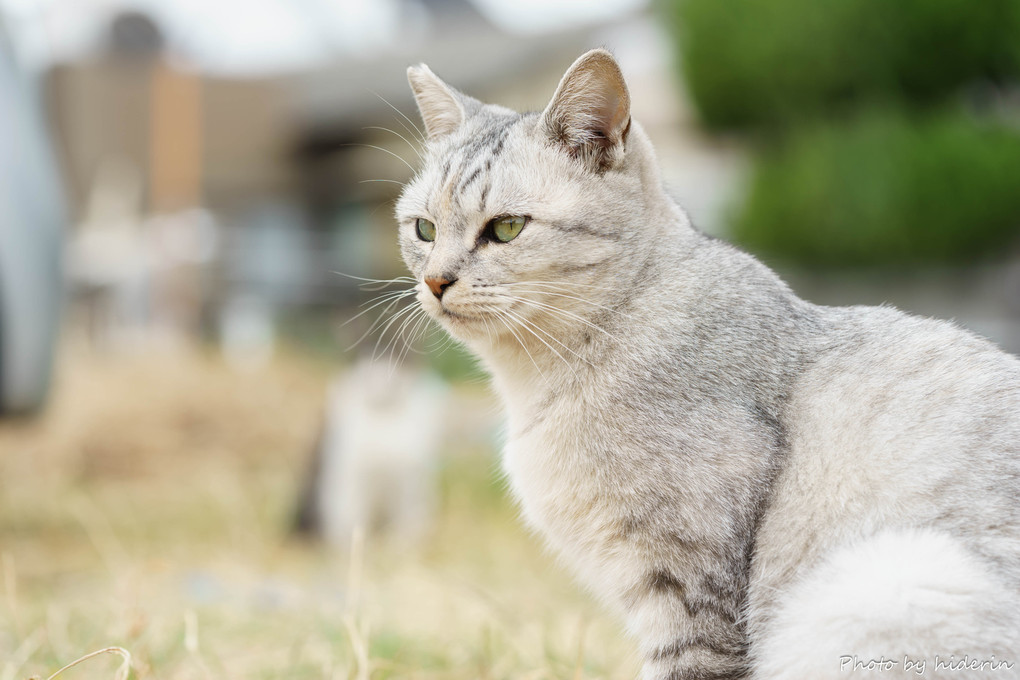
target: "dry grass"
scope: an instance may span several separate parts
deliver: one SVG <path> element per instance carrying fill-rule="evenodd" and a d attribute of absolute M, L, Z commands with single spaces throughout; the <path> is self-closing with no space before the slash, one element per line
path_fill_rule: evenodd
<path fill-rule="evenodd" d="M 103 356 L 72 348 L 64 353 L 52 406 L 40 420 L 0 423 L 0 680 L 117 678 L 128 652 L 131 678 L 170 680 L 221 678 L 317 678 L 584 679 L 633 677 L 637 668 L 632 649 L 618 630 L 523 533 L 490 471 L 492 464 L 485 437 L 460 432 L 444 458 L 442 513 L 432 538 L 418 549 L 370 541 L 347 555 L 287 539 L 287 525 L 316 426 L 327 370 L 297 357 L 284 357 L 260 373 L 239 376 L 214 357 L 191 351 L 141 356 Z M 474 422 L 490 422 L 488 399 L 475 388 L 462 388 L 458 410 L 481 409 Z"/>

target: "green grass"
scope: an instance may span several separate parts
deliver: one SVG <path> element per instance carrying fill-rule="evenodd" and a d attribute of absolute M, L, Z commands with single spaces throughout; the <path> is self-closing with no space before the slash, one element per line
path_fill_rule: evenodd
<path fill-rule="evenodd" d="M 115 358 L 73 349 L 62 358 L 53 405 L 41 420 L 0 424 L 0 680 L 46 679 L 67 663 L 112 645 L 129 651 L 131 678 L 169 680 L 216 678 L 396 678 L 449 679 L 632 678 L 638 668 L 634 650 L 616 625 L 563 573 L 520 526 L 497 478 L 486 436 L 457 438 L 443 452 L 441 509 L 433 535 L 418 548 L 372 539 L 352 555 L 288 538 L 287 529 L 318 416 L 327 377 L 319 364 L 288 356 L 256 375 L 234 374 L 213 357 L 193 353 Z M 64 671 L 58 678 L 115 678 L 122 659 L 105 653 Z M 458 406 L 478 422 L 493 422 L 483 387 L 457 388 Z"/>

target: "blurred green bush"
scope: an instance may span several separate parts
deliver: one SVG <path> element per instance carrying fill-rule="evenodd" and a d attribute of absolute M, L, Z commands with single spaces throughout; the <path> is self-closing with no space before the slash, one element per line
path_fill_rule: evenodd
<path fill-rule="evenodd" d="M 818 122 L 763 150 L 752 175 L 749 193 L 734 224 L 736 238 L 750 249 L 784 259 L 820 265 L 923 264 L 972 260 L 996 251 L 1018 233 L 1020 221 L 1020 137 L 1014 129 L 960 112 L 910 116 L 899 110 L 881 109 L 864 114 L 851 123 Z"/>
<path fill-rule="evenodd" d="M 991 95 L 1020 84 L 1020 0 L 662 0 L 678 41 L 681 71 L 704 125 L 711 130 L 749 132 L 757 151 L 748 194 L 732 220 L 736 238 L 750 249 L 807 265 L 865 265 L 903 263 L 951 263 L 1001 251 L 1020 234 L 1020 129 L 967 112 L 961 102 L 979 92 Z"/>
<path fill-rule="evenodd" d="M 1016 0 L 673 0 L 665 6 L 679 42 L 681 66 L 689 90 L 706 126 L 717 129 L 749 128 L 802 121 L 852 107 L 864 101 L 899 99 L 911 102 L 933 102 L 957 92 L 961 85 L 977 79 L 1004 80 L 1020 75 L 1020 3 Z"/>

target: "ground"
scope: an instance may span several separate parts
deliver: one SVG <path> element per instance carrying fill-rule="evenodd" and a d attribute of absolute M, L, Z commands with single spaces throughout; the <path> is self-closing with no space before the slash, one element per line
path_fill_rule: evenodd
<path fill-rule="evenodd" d="M 443 455 L 441 513 L 433 534 L 415 550 L 371 539 L 359 550 L 333 550 L 289 537 L 288 528 L 315 431 L 329 369 L 321 362 L 285 353 L 262 370 L 241 374 L 228 368 L 213 351 L 176 349 L 132 354 L 106 354 L 82 347 L 66 347 L 61 354 L 51 406 L 38 419 L 0 422 L 0 680 L 48 679 L 61 667 L 93 651 L 115 646 L 131 653 L 131 678 L 170 680 L 197 678 L 447 678 L 452 679 L 633 678 L 639 666 L 635 651 L 619 629 L 520 526 L 495 472 L 493 445 L 485 438 L 455 437 Z M 61 672 L 59 678 L 115 678 L 122 659 L 115 654 L 102 654 Z M 458 386 L 459 408 L 493 408 L 483 386 Z"/>

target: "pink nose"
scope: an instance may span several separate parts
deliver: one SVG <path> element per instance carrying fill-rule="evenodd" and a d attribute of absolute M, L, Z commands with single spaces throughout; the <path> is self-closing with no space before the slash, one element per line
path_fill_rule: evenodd
<path fill-rule="evenodd" d="M 438 278 L 426 277 L 425 282 L 437 299 L 441 299 L 445 290 L 455 281 L 448 280 L 444 278 Z"/>

